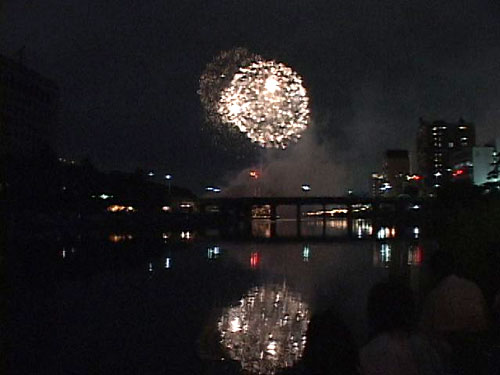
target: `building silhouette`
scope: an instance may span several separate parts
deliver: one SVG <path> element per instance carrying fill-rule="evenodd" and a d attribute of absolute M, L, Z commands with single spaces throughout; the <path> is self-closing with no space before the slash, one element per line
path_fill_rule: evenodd
<path fill-rule="evenodd" d="M 53 129 L 57 122 L 57 116 L 59 97 L 59 88 L 53 81 L 26 67 L 21 60 L 17 61 L 0 54 L 0 144 L 1 156 L 10 155 L 25 158 L 35 157 L 39 152 L 48 146 Z"/>
<path fill-rule="evenodd" d="M 408 185 L 409 178 L 413 178 L 410 174 L 409 154 L 407 150 L 386 150 L 384 157 L 382 169 L 382 173 L 373 172 L 371 176 L 371 195 L 374 197 L 394 197 L 404 193 Z"/>
<path fill-rule="evenodd" d="M 436 121 L 430 122 L 420 119 L 420 123 L 417 136 L 417 159 L 419 172 L 423 177 L 426 188 L 435 188 L 454 179 L 454 169 L 458 164 L 466 167 L 464 172 L 469 173 L 472 166 L 472 149 L 475 144 L 475 125 L 461 119 L 456 123 L 448 123 L 444 121 Z"/>
<path fill-rule="evenodd" d="M 410 172 L 409 155 L 407 150 L 386 150 L 385 155 L 383 169 L 383 173 L 387 182 L 390 184 L 391 188 L 392 195 L 396 196 L 403 193 L 403 190 L 406 179 Z"/>

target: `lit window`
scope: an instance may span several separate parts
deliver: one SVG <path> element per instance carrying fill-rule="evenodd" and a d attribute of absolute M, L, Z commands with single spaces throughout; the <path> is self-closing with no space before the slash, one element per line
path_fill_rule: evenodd
<path fill-rule="evenodd" d="M 453 142 L 449 142 L 448 145 L 449 148 L 453 148 L 454 147 L 454 143 Z"/>

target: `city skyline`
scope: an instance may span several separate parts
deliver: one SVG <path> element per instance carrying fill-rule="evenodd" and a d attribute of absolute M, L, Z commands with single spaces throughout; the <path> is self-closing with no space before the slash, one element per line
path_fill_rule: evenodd
<path fill-rule="evenodd" d="M 311 99 L 312 125 L 301 142 L 280 154 L 265 153 L 261 158 L 270 165 L 291 166 L 299 164 L 296 186 L 319 177 L 319 171 L 309 178 L 310 161 L 303 158 L 312 152 L 322 160 L 322 172 L 332 176 L 328 188 L 368 190 L 367 176 L 380 165 L 385 149 L 407 148 L 414 155 L 418 119 L 454 121 L 461 117 L 476 124 L 479 145 L 499 137 L 497 118 L 500 113 L 499 74 L 496 63 L 500 54 L 498 46 L 500 26 L 495 22 L 499 9 L 495 2 L 482 1 L 475 4 L 453 6 L 449 3 L 431 5 L 419 2 L 382 7 L 372 4 L 317 3 L 307 7 L 298 2 L 278 2 L 257 7 L 255 3 L 230 4 L 214 2 L 203 5 L 193 2 L 172 5 L 149 2 L 134 8 L 115 3 L 96 5 L 84 2 L 65 7 L 18 2 L 6 5 L 1 31 L 0 53 L 17 59 L 17 52 L 22 49 L 26 65 L 57 82 L 61 92 L 59 124 L 54 130 L 54 145 L 59 155 L 74 159 L 88 157 L 100 168 L 132 171 L 137 168 L 169 171 L 177 182 L 198 192 L 206 185 L 223 185 L 256 162 L 247 159 L 237 160 L 238 151 L 217 146 L 201 132 L 202 116 L 197 90 L 199 77 L 206 64 L 221 50 L 243 46 L 272 59 L 290 64 L 302 75 Z"/>

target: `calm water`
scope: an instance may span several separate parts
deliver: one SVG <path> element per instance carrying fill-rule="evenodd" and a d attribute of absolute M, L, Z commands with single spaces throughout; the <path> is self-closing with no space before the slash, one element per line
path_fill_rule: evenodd
<path fill-rule="evenodd" d="M 368 291 L 373 284 L 388 277 L 403 277 L 419 295 L 423 287 L 423 269 L 424 245 L 416 240 L 378 240 L 364 239 L 332 242 L 302 241 L 271 243 L 261 242 L 227 242 L 186 231 L 144 234 L 112 233 L 78 236 L 74 238 L 22 239 L 9 250 L 8 343 L 8 364 L 12 373 L 64 374 L 137 373 L 159 374 L 168 373 L 219 373 L 235 371 L 239 366 L 270 373 L 280 366 L 289 365 L 300 356 L 309 319 L 313 313 L 333 305 L 360 345 L 367 339 L 365 304 Z M 252 231 L 259 237 L 267 237 L 268 223 L 256 222 Z M 332 238 L 345 227 L 334 222 L 327 229 Z M 292 230 L 283 223 L 276 231 L 285 235 Z M 317 228 L 312 224 L 304 227 L 314 235 Z M 219 362 L 223 358 L 233 358 L 239 365 L 229 361 Z M 359 237 L 367 235 L 368 231 L 364 225 Z"/>

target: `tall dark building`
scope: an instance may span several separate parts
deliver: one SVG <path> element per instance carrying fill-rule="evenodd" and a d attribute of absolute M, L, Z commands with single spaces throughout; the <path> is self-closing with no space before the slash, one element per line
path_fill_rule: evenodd
<path fill-rule="evenodd" d="M 474 124 L 466 122 L 462 119 L 455 123 L 449 123 L 442 121 L 427 122 L 420 118 L 420 123 L 417 136 L 417 157 L 419 173 L 424 177 L 424 182 L 427 187 L 438 187 L 442 184 L 451 180 L 454 166 L 459 158 L 465 163 L 468 156 L 472 157 L 472 148 L 475 144 L 475 128 Z"/>
<path fill-rule="evenodd" d="M 385 192 L 384 178 L 383 174 L 373 172 L 371 176 L 371 194 L 374 198 L 383 196 Z"/>
<path fill-rule="evenodd" d="M 398 195 L 403 193 L 403 186 L 406 181 L 406 178 L 409 173 L 409 155 L 407 150 L 387 150 L 385 154 L 384 164 L 383 169 L 383 173 L 387 182 L 391 185 L 391 195 Z"/>
<path fill-rule="evenodd" d="M 14 154 L 21 157 L 34 157 L 42 147 L 47 146 L 54 127 L 56 123 L 59 97 L 59 90 L 55 83 L 23 65 L 22 63 L 0 55 L 0 156 L 7 154 Z"/>

